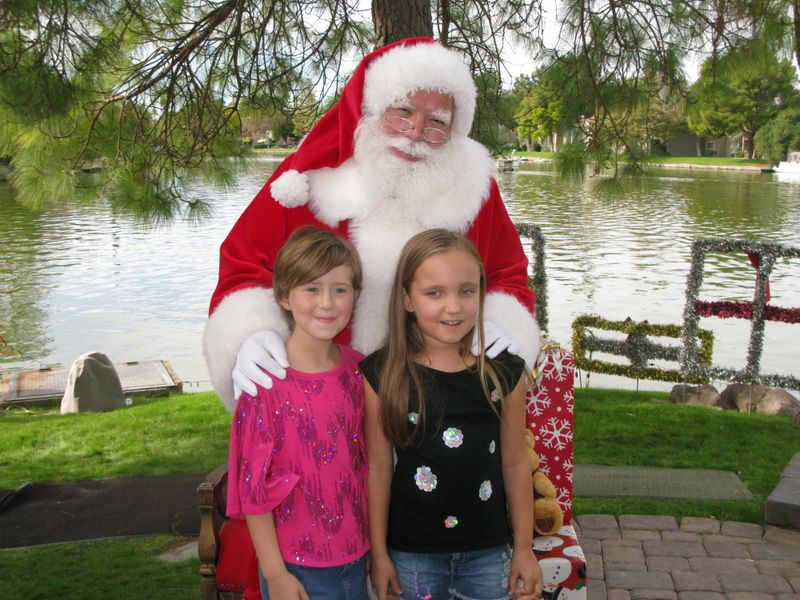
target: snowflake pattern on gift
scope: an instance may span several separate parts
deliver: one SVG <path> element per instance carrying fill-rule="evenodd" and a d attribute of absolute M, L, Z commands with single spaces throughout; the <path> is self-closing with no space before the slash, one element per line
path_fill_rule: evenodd
<path fill-rule="evenodd" d="M 547 410 L 550 407 L 551 403 L 547 395 L 547 390 L 543 387 L 536 386 L 533 388 L 528 390 L 526 397 L 526 410 L 529 415 L 535 417 L 541 417 Z"/>
<path fill-rule="evenodd" d="M 549 458 L 545 455 L 540 455 L 540 459 L 539 464 L 537 468 L 540 471 L 550 479 L 553 480 L 553 476 L 551 474 L 551 469 L 549 463 Z"/>
<path fill-rule="evenodd" d="M 431 492 L 437 487 L 437 477 L 428 466 L 421 466 L 416 469 L 416 473 L 414 477 L 418 489 L 425 492 Z"/>
<path fill-rule="evenodd" d="M 573 439 L 572 427 L 567 419 L 561 419 L 554 417 L 550 417 L 540 431 L 540 435 L 536 437 L 541 439 L 546 447 L 558 450 L 564 450 Z"/>
<path fill-rule="evenodd" d="M 562 465 L 565 476 L 567 477 L 569 481 L 573 480 L 574 467 L 574 463 L 571 459 L 567 459 L 562 461 Z"/>
<path fill-rule="evenodd" d="M 571 518 L 571 492 L 573 477 L 572 450 L 573 446 L 572 425 L 574 410 L 573 378 L 574 374 L 574 359 L 570 353 L 560 347 L 540 354 L 535 367 L 540 375 L 526 396 L 527 426 L 534 433 L 535 441 L 541 459 L 540 468 L 551 480 L 556 488 L 557 498 L 565 512 L 565 519 Z"/>
<path fill-rule="evenodd" d="M 562 383 L 566 382 L 573 376 L 574 370 L 574 358 L 571 353 L 560 351 L 562 352 L 553 352 L 549 353 L 549 360 L 544 361 L 544 364 L 538 365 L 540 368 L 540 376 L 538 380 L 546 378 L 551 379 L 557 383 Z"/>
<path fill-rule="evenodd" d="M 548 395 L 554 391 L 564 397 L 558 404 L 560 410 L 562 404 L 571 415 L 574 410 L 574 387 L 572 383 L 574 375 L 574 360 L 571 353 L 560 351 L 548 353 L 542 364 L 541 356 L 537 365 L 540 370 L 536 383 L 526 394 L 526 410 L 531 417 L 541 417 L 551 408 L 552 402 Z M 548 380 L 548 385 L 543 384 L 544 380 Z"/>
<path fill-rule="evenodd" d="M 557 495 L 556 497 L 557 501 L 564 511 L 570 511 L 572 506 L 571 497 L 569 492 L 565 487 L 557 488 Z"/>

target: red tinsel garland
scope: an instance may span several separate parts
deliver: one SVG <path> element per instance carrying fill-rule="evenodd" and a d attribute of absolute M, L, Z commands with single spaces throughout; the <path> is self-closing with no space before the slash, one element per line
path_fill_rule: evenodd
<path fill-rule="evenodd" d="M 752 303 L 747 302 L 729 301 L 697 301 L 695 304 L 695 309 L 698 315 L 702 317 L 735 318 L 748 319 L 752 319 Z M 777 321 L 793 324 L 800 323 L 800 308 L 786 308 L 770 305 L 764 305 L 764 320 Z"/>

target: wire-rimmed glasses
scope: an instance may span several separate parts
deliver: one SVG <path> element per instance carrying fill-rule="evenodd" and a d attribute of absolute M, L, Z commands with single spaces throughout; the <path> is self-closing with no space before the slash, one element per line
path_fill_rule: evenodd
<path fill-rule="evenodd" d="M 398 116 L 387 116 L 385 119 L 386 123 L 395 131 L 399 133 L 406 133 L 415 129 L 414 123 L 410 120 L 404 117 Z M 422 129 L 422 138 L 430 144 L 439 144 L 443 143 L 449 139 L 449 134 L 440 129 L 432 127 L 426 127 Z"/>

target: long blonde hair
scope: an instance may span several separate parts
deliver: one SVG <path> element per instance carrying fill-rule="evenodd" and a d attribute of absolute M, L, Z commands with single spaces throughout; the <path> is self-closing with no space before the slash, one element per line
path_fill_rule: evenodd
<path fill-rule="evenodd" d="M 482 351 L 476 358 L 476 368 L 489 404 L 494 408 L 486 380 L 488 374 L 498 392 L 502 391 L 496 372 L 488 362 L 483 351 L 484 340 L 483 321 L 484 304 L 486 293 L 486 277 L 481 258 L 472 243 L 465 236 L 443 229 L 432 229 L 421 232 L 409 239 L 402 250 L 396 269 L 389 303 L 387 336 L 381 352 L 385 358 L 380 376 L 380 421 L 385 434 L 392 443 L 399 447 L 407 447 L 413 443 L 418 432 L 423 430 L 426 416 L 424 394 L 418 366 L 414 359 L 425 350 L 423 334 L 414 314 L 406 310 L 404 303 L 404 292 L 409 293 L 416 272 L 425 260 L 434 255 L 455 249 L 474 260 L 480 271 L 479 310 L 476 325 L 480 339 Z M 419 421 L 410 433 L 408 427 L 409 399 L 413 389 L 418 401 Z M 459 341 L 459 350 L 466 363 L 470 357 L 474 327 Z"/>

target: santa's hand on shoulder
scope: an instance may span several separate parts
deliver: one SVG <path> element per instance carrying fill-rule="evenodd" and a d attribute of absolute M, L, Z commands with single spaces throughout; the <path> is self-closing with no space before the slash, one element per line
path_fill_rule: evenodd
<path fill-rule="evenodd" d="M 266 389 L 272 388 L 273 383 L 272 376 L 282 380 L 286 374 L 285 368 L 289 367 L 284 341 L 276 332 L 268 330 L 262 330 L 254 333 L 243 342 L 237 354 L 237 359 L 232 374 L 234 385 L 234 400 L 238 400 L 243 391 L 252 396 L 258 395 L 256 385 L 260 385 Z"/>
<path fill-rule="evenodd" d="M 504 351 L 508 351 L 511 354 L 518 355 L 520 350 L 518 344 L 507 335 L 493 322 L 489 320 L 484 320 L 484 343 L 486 356 L 489 358 L 494 358 Z M 474 332 L 471 353 L 476 356 L 480 354 L 480 341 L 477 327 Z"/>

